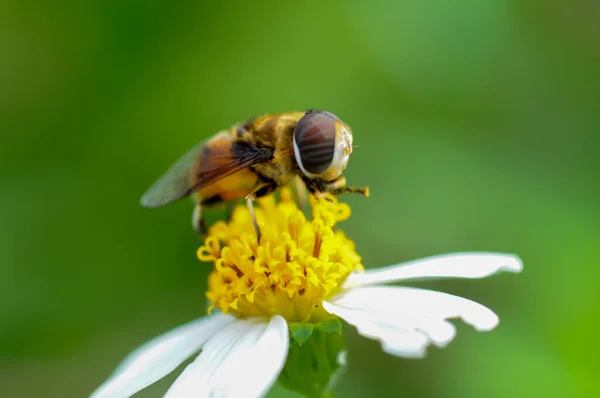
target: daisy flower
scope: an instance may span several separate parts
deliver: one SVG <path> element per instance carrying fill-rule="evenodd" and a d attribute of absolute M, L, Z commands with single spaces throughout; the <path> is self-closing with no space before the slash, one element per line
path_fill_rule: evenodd
<path fill-rule="evenodd" d="M 278 202 L 273 195 L 260 199 L 255 213 L 263 236 L 258 243 L 252 221 L 245 206 L 236 207 L 229 222 L 216 222 L 198 253 L 199 260 L 215 263 L 208 282 L 209 315 L 183 325 L 146 343 L 129 355 L 104 384 L 91 394 L 93 398 L 111 398 L 128 397 L 167 375 L 194 354 L 201 352 L 185 369 L 166 393 L 165 397 L 263 397 L 278 379 L 284 385 L 308 396 L 320 396 L 327 392 L 345 362 L 345 350 L 341 333 L 341 319 L 354 326 L 362 336 L 379 341 L 384 352 L 400 357 L 421 358 L 430 344 L 443 348 L 454 338 L 456 331 L 450 319 L 459 318 L 479 331 L 488 331 L 498 326 L 498 316 L 485 306 L 459 296 L 413 287 L 389 286 L 390 283 L 433 278 L 483 278 L 503 271 L 520 272 L 523 264 L 516 255 L 493 253 L 466 253 L 446 254 L 377 269 L 365 270 L 353 242 L 334 226 L 350 216 L 350 207 L 333 197 L 311 199 L 313 219 L 307 219 L 294 201 L 290 190 L 282 189 Z"/>

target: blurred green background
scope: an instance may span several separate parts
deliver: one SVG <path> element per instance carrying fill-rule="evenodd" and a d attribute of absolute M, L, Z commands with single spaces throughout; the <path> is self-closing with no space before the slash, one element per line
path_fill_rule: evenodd
<path fill-rule="evenodd" d="M 479 333 L 461 324 L 456 340 L 443 350 L 431 348 L 426 360 L 405 360 L 384 355 L 378 345 L 347 328 L 350 368 L 337 391 L 339 396 L 424 397 L 592 397 L 600 368 L 596 341 L 600 315 L 599 275 L 600 211 L 598 204 L 600 165 L 600 7 L 593 1 L 492 0 L 244 2 L 160 1 L 2 1 L 0 20 L 0 397 L 84 397 L 102 382 L 128 352 L 151 337 L 203 314 L 205 281 L 209 268 L 194 258 L 199 241 L 189 227 L 190 201 L 151 211 L 138 206 L 138 197 L 171 163 L 196 142 L 236 122 L 267 112 L 321 108 L 334 112 L 352 126 L 357 146 L 345 175 L 354 186 L 370 185 L 371 199 L 347 196 L 355 215 L 342 226 L 353 239 L 368 268 L 440 253 L 468 250 L 511 252 L 521 256 L 526 268 L 521 275 L 505 274 L 484 280 L 427 282 L 418 285 L 461 295 L 488 305 L 500 315 L 501 325 L 491 333 Z M 176 373 L 140 393 L 140 397 L 160 397 L 174 379 Z M 278 388 L 271 396 L 286 396 Z"/>

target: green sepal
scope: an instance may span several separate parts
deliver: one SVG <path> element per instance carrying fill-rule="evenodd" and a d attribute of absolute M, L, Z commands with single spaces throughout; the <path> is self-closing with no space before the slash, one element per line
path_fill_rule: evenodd
<path fill-rule="evenodd" d="M 345 343 L 342 334 L 337 332 L 334 322 L 327 322 L 319 328 L 316 323 L 314 327 L 304 328 L 311 331 L 309 338 L 300 343 L 292 336 L 287 359 L 278 381 L 281 385 L 306 397 L 313 398 L 332 397 L 332 391 L 346 367 L 346 358 Z M 300 331 L 302 328 L 296 327 L 295 330 Z"/>
<path fill-rule="evenodd" d="M 295 342 L 301 346 L 306 343 L 313 333 L 314 329 L 314 325 L 309 323 L 290 323 L 290 335 Z"/>
<path fill-rule="evenodd" d="M 313 326 L 318 330 L 327 333 L 335 334 L 340 335 L 342 334 L 342 324 L 338 317 L 333 317 L 326 320 L 316 324 Z"/>

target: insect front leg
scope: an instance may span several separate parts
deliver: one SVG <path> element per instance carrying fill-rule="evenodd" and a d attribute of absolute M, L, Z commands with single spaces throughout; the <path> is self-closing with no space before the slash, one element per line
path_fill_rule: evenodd
<path fill-rule="evenodd" d="M 339 195 L 343 193 L 348 193 L 359 194 L 367 198 L 370 196 L 370 191 L 368 187 L 359 188 L 357 187 L 340 187 L 342 188 L 337 188 L 328 192 L 332 193 L 334 195 Z"/>
<path fill-rule="evenodd" d="M 370 194 L 369 188 L 367 187 L 362 188 L 350 187 L 346 187 L 346 177 L 340 177 L 333 181 L 326 183 L 324 192 L 327 192 L 337 196 L 343 193 L 353 193 L 360 194 L 368 198 Z"/>
<path fill-rule="evenodd" d="M 321 193 L 325 192 L 325 186 L 323 180 L 320 178 L 316 178 L 312 179 L 305 176 L 303 176 L 302 179 L 304 183 L 307 190 L 312 194 L 318 197 Z"/>

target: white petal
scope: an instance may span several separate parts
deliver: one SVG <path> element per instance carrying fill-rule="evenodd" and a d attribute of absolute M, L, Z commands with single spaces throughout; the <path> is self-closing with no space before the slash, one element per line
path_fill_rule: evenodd
<path fill-rule="evenodd" d="M 267 328 L 260 339 L 244 357 L 231 358 L 231 362 L 234 366 L 232 370 L 237 375 L 236 382 L 232 383 L 230 374 L 224 373 L 226 384 L 218 386 L 223 388 L 219 393 L 224 397 L 261 397 L 265 395 L 276 381 L 285 364 L 289 347 L 289 335 L 287 323 L 284 318 L 277 316 L 272 318 Z"/>
<path fill-rule="evenodd" d="M 165 397 L 185 397 L 189 396 L 204 397 L 210 396 L 210 387 L 211 379 L 228 356 L 241 346 L 243 347 L 247 339 L 255 338 L 262 333 L 267 326 L 263 323 L 258 323 L 255 321 L 244 321 L 238 320 L 217 333 L 207 342 L 199 356 L 189 365 L 186 368 L 167 392 Z"/>
<path fill-rule="evenodd" d="M 491 253 L 460 253 L 439 255 L 377 269 L 367 270 L 363 273 L 352 273 L 344 283 L 344 288 L 387 283 L 415 279 L 444 278 L 481 278 L 489 276 L 501 271 L 518 272 L 522 271 L 522 262 L 519 257 L 511 254 Z"/>
<path fill-rule="evenodd" d="M 289 342 L 288 326 L 281 316 L 275 316 L 268 323 L 261 319 L 240 320 L 228 326 L 208 341 L 203 350 L 194 362 L 187 367 L 166 394 L 166 398 L 199 397 L 261 397 L 265 395 L 277 379 L 287 357 Z"/>
<path fill-rule="evenodd" d="M 480 331 L 487 331 L 496 327 L 499 321 L 495 313 L 483 305 L 461 297 L 445 293 L 429 290 L 410 287 L 380 286 L 378 287 L 363 287 L 350 290 L 333 297 L 330 301 L 335 304 L 342 307 L 397 316 L 419 318 L 424 317 L 439 320 L 453 318 L 460 318 Z"/>
<path fill-rule="evenodd" d="M 108 380 L 91 394 L 91 398 L 101 398 L 108 397 L 113 398 L 128 397 L 155 382 L 168 374 L 194 353 L 200 350 L 203 344 L 218 331 L 235 320 L 235 318 L 219 314 L 204 317 L 185 324 L 158 337 L 146 343 L 130 354 L 114 372 Z"/>
<path fill-rule="evenodd" d="M 382 345 L 382 349 L 389 354 L 409 358 L 419 358 L 424 356 L 426 347 L 428 343 L 427 336 L 423 333 L 415 330 L 411 330 L 402 323 L 394 323 L 392 319 L 387 319 L 376 314 L 358 310 L 344 308 L 331 303 L 324 301 L 323 306 L 327 311 L 340 317 L 350 324 L 355 326 L 360 334 L 366 337 L 380 341 Z"/>
<path fill-rule="evenodd" d="M 454 327 L 447 319 L 459 317 L 481 331 L 493 329 L 498 323 L 498 317 L 489 309 L 473 301 L 449 294 L 422 289 L 403 287 L 363 287 L 350 290 L 334 297 L 328 302 L 322 302 L 325 310 L 340 317 L 356 327 L 360 334 L 380 341 L 384 351 L 394 355 L 406 357 L 420 357 L 424 355 L 426 347 L 431 343 L 443 348 L 454 338 L 456 331 Z"/>

